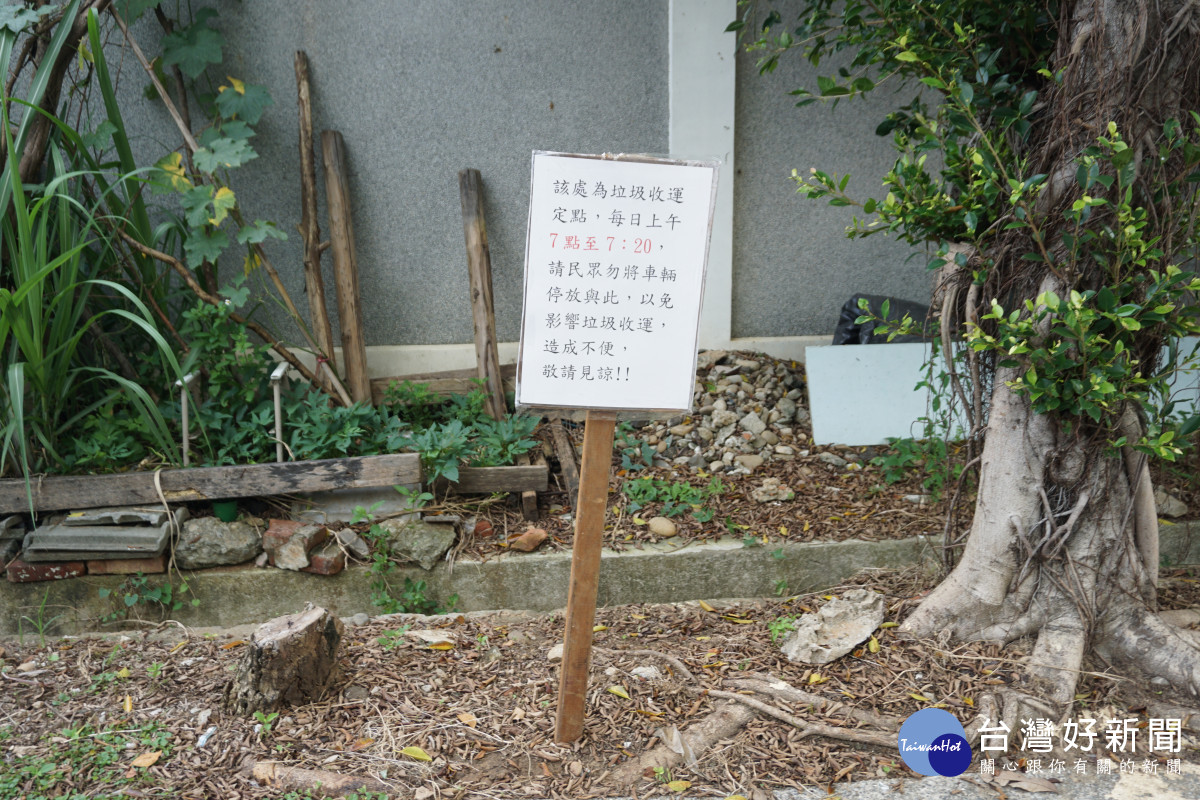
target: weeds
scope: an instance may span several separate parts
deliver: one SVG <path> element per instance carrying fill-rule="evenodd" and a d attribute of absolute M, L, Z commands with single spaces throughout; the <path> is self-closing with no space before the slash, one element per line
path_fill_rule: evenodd
<path fill-rule="evenodd" d="M 708 500 L 723 493 L 726 488 L 720 478 L 714 477 L 704 487 L 696 487 L 684 482 L 676 482 L 646 477 L 627 480 L 622 487 L 622 491 L 628 499 L 628 511 L 636 512 L 651 504 L 661 504 L 660 514 L 667 517 L 678 516 L 690 509 L 696 521 L 705 522 L 712 520 L 713 510 L 702 507 Z"/>

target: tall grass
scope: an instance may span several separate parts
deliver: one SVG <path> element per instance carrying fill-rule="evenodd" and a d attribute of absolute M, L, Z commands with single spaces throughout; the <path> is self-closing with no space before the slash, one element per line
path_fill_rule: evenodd
<path fill-rule="evenodd" d="M 114 165 L 98 163 L 72 128 L 36 106 L 45 87 L 41 72 L 35 75 L 24 99 L 2 98 L 0 117 L 9 156 L 0 175 L 0 209 L 7 209 L 0 224 L 0 447 L 0 475 L 18 472 L 28 481 L 33 473 L 63 466 L 66 449 L 88 415 L 115 401 L 138 417 L 154 448 L 168 461 L 179 460 L 178 448 L 158 407 L 142 384 L 105 367 L 88 341 L 105 325 L 119 328 L 122 342 L 138 351 L 142 365 L 151 365 L 167 385 L 183 375 L 178 361 L 143 300 L 117 277 L 121 256 L 113 246 L 111 226 L 120 225 L 142 241 L 154 236 L 144 204 L 100 44 L 93 14 L 88 22 L 98 81 L 112 123 L 118 159 Z M 42 184 L 25 187 L 16 168 L 27 124 L 37 113 L 50 117 L 58 132 L 48 149 Z M 13 34 L 0 32 L 0 66 L 5 75 L 12 52 Z M 139 263 L 140 290 L 160 283 L 152 266 Z M 50 51 L 62 47 L 62 31 L 74 18 L 74 2 L 50 42 Z M 10 106 L 23 106 L 22 120 L 14 129 L 9 126 Z M 104 168 L 121 167 L 114 180 Z M 85 169 L 73 169 L 66 152 Z M 53 53 L 46 54 L 45 63 L 53 63 Z"/>

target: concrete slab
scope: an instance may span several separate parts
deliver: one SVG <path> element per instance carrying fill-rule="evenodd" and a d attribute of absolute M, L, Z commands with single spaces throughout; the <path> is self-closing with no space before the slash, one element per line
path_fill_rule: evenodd
<path fill-rule="evenodd" d="M 937 555 L 935 538 L 917 537 L 909 539 L 877 542 L 794 543 L 776 547 L 745 547 L 740 539 L 690 544 L 663 543 L 658 546 L 603 553 L 598 603 L 604 606 L 627 604 L 776 596 L 778 581 L 785 581 L 788 593 L 804 593 L 832 587 L 864 569 L 903 567 L 923 563 L 933 564 Z M 371 603 L 373 575 L 366 565 L 355 565 L 332 577 L 242 565 L 186 573 L 191 591 L 201 603 L 179 609 L 174 618 L 189 626 L 228 626 L 255 623 L 299 610 L 309 600 L 342 617 L 378 611 Z M 406 578 L 426 581 L 429 596 L 445 604 L 451 595 L 458 594 L 457 611 L 503 609 L 552 612 L 565 606 L 570 568 L 570 552 L 511 553 L 486 561 L 441 562 L 429 572 L 416 567 L 396 567 L 388 576 L 397 595 Z M 0 635 L 16 634 L 20 616 L 38 613 L 46 591 L 44 614 L 49 618 L 60 615 L 54 634 L 73 633 L 96 629 L 100 618 L 111 611 L 109 599 L 99 599 L 99 588 L 117 589 L 122 576 L 90 576 L 29 586 L 0 582 Z M 1200 523 L 1183 523 L 1161 526 L 1161 550 L 1166 564 L 1200 564 Z"/>

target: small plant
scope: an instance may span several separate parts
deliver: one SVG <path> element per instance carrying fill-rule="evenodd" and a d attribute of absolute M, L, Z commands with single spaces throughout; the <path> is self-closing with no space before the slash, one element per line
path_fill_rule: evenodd
<path fill-rule="evenodd" d="M 789 616 L 785 615 L 779 617 L 768 623 L 768 629 L 770 636 L 772 642 L 776 642 L 788 633 L 795 630 L 795 624 L 796 616 Z"/>
<path fill-rule="evenodd" d="M 147 673 L 151 679 L 157 681 L 162 675 L 165 664 L 162 662 L 152 662 L 147 668 Z"/>
<path fill-rule="evenodd" d="M 775 594 L 780 597 L 785 596 L 788 592 L 789 586 L 786 579 L 781 579 L 775 582 Z"/>
<path fill-rule="evenodd" d="M 23 646 L 24 640 L 24 623 L 29 622 L 32 628 L 38 634 L 40 647 L 46 647 L 46 631 L 52 627 L 64 615 L 60 614 L 46 619 L 46 607 L 50 591 L 47 587 L 37 611 L 36 617 L 22 616 L 18 622 L 18 629 L 19 641 Z"/>
<path fill-rule="evenodd" d="M 161 583 L 153 583 L 141 573 L 126 578 L 115 591 L 104 586 L 98 590 L 100 599 L 113 598 L 113 610 L 102 619 L 107 622 L 131 618 L 143 618 L 138 609 L 145 609 L 160 619 L 165 618 L 172 612 L 183 608 L 185 604 L 183 596 L 189 593 L 190 588 L 186 580 L 176 586 L 168 580 Z M 187 603 L 193 606 L 199 606 L 199 599 L 192 597 Z"/>
<path fill-rule="evenodd" d="M 410 625 L 405 625 L 400 628 L 383 632 L 376 640 L 386 651 L 391 651 L 399 647 L 404 641 L 404 635 L 409 629 Z"/>
<path fill-rule="evenodd" d="M 261 711 L 255 711 L 253 716 L 257 723 L 256 729 L 260 737 L 264 739 L 268 737 L 272 730 L 274 721 L 279 717 L 278 712 L 265 713 Z"/>
<path fill-rule="evenodd" d="M 635 512 L 650 504 L 660 503 L 663 516 L 679 516 L 690 509 L 697 521 L 706 522 L 711 520 L 713 516 L 712 510 L 703 508 L 703 504 L 709 499 L 722 493 L 726 488 L 719 478 L 713 477 L 705 487 L 696 487 L 684 482 L 675 482 L 647 477 L 627 480 L 621 489 L 628 499 L 628 510 Z"/>
<path fill-rule="evenodd" d="M 670 783 L 672 780 L 672 774 L 670 768 L 659 766 L 654 766 L 653 770 L 655 781 L 659 783 Z"/>
<path fill-rule="evenodd" d="M 622 422 L 616 428 L 616 440 L 621 462 L 621 468 L 627 471 L 636 471 L 651 466 L 656 452 L 655 447 L 636 437 L 631 424 L 627 422 Z"/>

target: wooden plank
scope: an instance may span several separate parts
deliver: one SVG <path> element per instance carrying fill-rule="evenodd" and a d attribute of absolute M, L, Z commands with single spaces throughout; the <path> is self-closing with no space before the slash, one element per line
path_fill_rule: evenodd
<path fill-rule="evenodd" d="M 576 455 L 574 445 L 562 425 L 560 420 L 556 418 L 549 421 L 549 425 L 556 452 L 559 459 L 561 471 L 566 487 L 568 502 L 573 507 L 577 506 L 580 486 L 580 478 L 576 463 Z"/>
<path fill-rule="evenodd" d="M 492 284 L 492 272 L 483 207 L 483 194 L 481 174 L 477 169 L 464 169 L 458 173 L 465 240 L 467 249 L 471 299 L 475 338 L 478 375 L 483 381 L 488 395 L 487 411 L 496 420 L 503 418 L 508 410 L 502 385 L 496 337 Z"/>
<path fill-rule="evenodd" d="M 579 500 L 576 510 L 576 527 L 572 550 L 572 563 L 565 623 L 564 648 L 554 739 L 560 743 L 570 743 L 579 739 L 583 731 L 589 665 L 597 596 L 604 523 L 611 467 L 616 416 L 612 411 L 589 410 L 585 427 Z"/>
<path fill-rule="evenodd" d="M 440 480 L 434 489 L 440 493 L 449 488 L 452 492 L 460 494 L 484 494 L 498 492 L 546 491 L 548 487 L 548 466 L 543 465 L 486 467 L 463 467 L 459 469 L 459 481 L 452 484 Z"/>
<path fill-rule="evenodd" d="M 327 205 L 330 223 L 330 236 L 336 285 L 337 301 L 347 387 L 355 402 L 370 402 L 371 394 L 363 332 L 357 263 L 343 138 L 339 131 L 322 131 L 322 149 L 324 164 Z"/>
<path fill-rule="evenodd" d="M 298 50 L 295 55 L 294 67 L 298 96 L 301 193 L 301 214 L 300 231 L 303 242 L 303 259 L 306 291 L 310 313 L 310 321 L 322 354 L 336 373 L 336 364 L 331 326 L 327 310 L 320 258 L 321 253 L 314 145 L 313 141 L 309 71 L 306 51 Z M 317 374 L 324 380 L 320 370 Z"/>
<path fill-rule="evenodd" d="M 250 465 L 164 470 L 158 473 L 164 497 L 169 502 L 177 502 L 286 494 L 334 489 L 421 483 L 422 476 L 418 454 L 405 453 L 351 458 Z M 34 510 L 57 510 L 160 503 L 153 472 L 136 472 L 110 475 L 78 476 L 49 476 L 32 480 Z M 24 480 L 0 480 L 0 513 L 18 513 L 29 509 Z"/>
<path fill-rule="evenodd" d="M 377 405 L 382 402 L 387 388 L 392 382 L 408 382 L 425 384 L 431 392 L 444 396 L 468 394 L 478 387 L 476 369 L 468 369 L 371 379 L 372 402 Z M 500 371 L 504 391 L 515 391 L 516 364 L 501 365 Z"/>
<path fill-rule="evenodd" d="M 534 490 L 526 490 L 521 493 L 522 516 L 526 521 L 535 522 L 538 518 L 538 492 Z M 528 454 L 522 454 L 518 460 L 519 464 L 525 466 L 532 465 L 547 466 L 545 457 L 540 446 L 535 451 L 535 456 L 532 463 Z"/>

